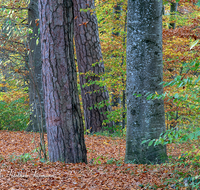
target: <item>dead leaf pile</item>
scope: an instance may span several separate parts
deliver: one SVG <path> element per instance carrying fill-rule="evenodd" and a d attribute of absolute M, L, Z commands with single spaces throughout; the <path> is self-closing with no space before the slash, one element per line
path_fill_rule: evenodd
<path fill-rule="evenodd" d="M 182 165 L 176 166 L 172 164 L 150 165 L 125 164 L 123 160 L 125 155 L 125 139 L 115 138 L 100 136 L 85 136 L 85 139 L 87 148 L 88 164 L 67 164 L 59 162 L 53 163 L 48 162 L 44 163 L 40 162 L 36 153 L 30 153 L 36 148 L 36 144 L 33 141 L 39 142 L 39 134 L 22 132 L 0 131 L 0 158 L 1 162 L 0 164 L 1 168 L 0 173 L 0 189 L 4 190 L 11 189 L 9 190 L 22 189 L 43 189 L 47 190 L 60 189 L 117 189 L 128 189 L 132 190 L 137 189 L 164 189 L 174 189 L 173 184 L 165 184 L 166 180 L 175 177 L 174 173 L 175 169 L 181 172 L 187 172 L 190 167 L 180 166 Z M 180 147 L 168 146 L 168 154 L 174 156 L 178 156 L 181 154 Z M 33 159 L 23 163 L 17 156 L 22 155 L 29 152 Z M 200 168 L 194 168 L 195 172 L 198 174 Z M 46 143 L 47 139 L 45 135 Z M 16 157 L 10 156 L 15 155 Z"/>

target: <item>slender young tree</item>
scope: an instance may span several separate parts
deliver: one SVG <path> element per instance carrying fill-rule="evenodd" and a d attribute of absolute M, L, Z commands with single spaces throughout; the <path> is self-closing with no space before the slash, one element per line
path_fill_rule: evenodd
<path fill-rule="evenodd" d="M 175 19 L 173 18 L 176 14 L 178 6 L 178 3 L 174 2 L 170 2 L 170 10 L 171 20 Z M 175 22 L 171 22 L 169 25 L 169 29 L 175 29 L 176 25 L 176 23 Z"/>
<path fill-rule="evenodd" d="M 39 8 L 40 24 L 42 59 L 43 85 L 45 102 L 46 126 L 47 130 L 49 157 L 51 161 L 63 161 L 69 163 L 87 162 L 86 149 L 84 138 L 84 130 L 78 95 L 76 65 L 75 67 L 74 57 L 73 34 L 74 33 L 73 26 L 74 25 L 73 6 L 72 0 L 39 0 Z"/>
<path fill-rule="evenodd" d="M 141 142 L 146 139 L 157 139 L 161 133 L 165 131 L 165 120 L 164 103 L 162 99 L 147 100 L 145 95 L 148 93 L 154 93 L 163 94 L 163 87 L 160 83 L 162 82 L 163 78 L 162 49 L 162 1 L 154 0 L 149 1 L 145 0 L 128 0 L 127 41 L 127 132 L 126 151 L 125 162 L 131 162 L 143 164 L 158 163 L 164 162 L 167 158 L 166 147 L 161 145 L 148 147 L 148 143 L 141 145 Z M 134 96 L 134 94 L 141 94 L 141 97 Z"/>
<path fill-rule="evenodd" d="M 41 50 L 41 44 L 39 39 L 39 35 L 38 31 L 39 27 L 39 21 L 38 4 L 38 0 L 31 0 L 28 7 L 28 20 L 29 26 L 31 30 L 31 33 L 29 33 L 28 43 L 29 53 L 29 62 L 28 66 L 29 72 L 29 99 L 30 105 L 32 109 L 32 113 L 30 117 L 30 123 L 26 130 L 27 131 L 32 131 L 39 132 L 41 129 L 41 127 L 45 128 L 44 109 L 43 95 L 42 84 L 42 71 Z"/>
<path fill-rule="evenodd" d="M 97 19 L 96 15 L 93 11 L 94 11 L 94 0 L 89 1 L 87 0 L 73 0 L 74 6 L 74 18 L 75 16 L 74 25 L 75 41 L 77 60 L 80 80 L 82 100 L 83 102 L 84 115 L 86 128 L 90 130 L 90 132 L 97 132 L 102 130 L 102 126 L 103 122 L 106 118 L 106 112 L 109 111 L 109 107 L 106 105 L 100 108 L 94 106 L 98 104 L 98 103 L 103 102 L 109 101 L 108 93 L 105 86 L 100 86 L 96 84 L 93 84 L 89 86 L 82 86 L 89 82 L 98 81 L 99 77 L 98 75 L 104 73 L 104 67 L 99 37 Z M 85 73 L 90 72 L 96 74 L 91 76 L 86 77 Z M 80 10 L 82 9 L 86 9 L 88 8 L 87 12 Z M 112 126 L 112 123 L 107 125 Z"/>
<path fill-rule="evenodd" d="M 113 88 L 112 91 L 112 107 L 114 108 L 119 106 L 121 102 L 120 95 L 121 94 L 116 94 L 116 89 Z M 116 21 L 120 19 L 121 9 L 121 3 L 119 3 L 117 2 L 113 9 L 115 10 L 113 10 L 114 14 L 114 20 Z M 118 37 L 120 34 L 119 30 L 120 30 L 118 26 L 117 28 L 113 28 L 113 30 L 112 34 L 114 37 Z M 117 121 L 114 123 L 115 127 L 119 125 L 121 124 L 119 123 L 121 122 Z M 112 55 L 113 58 L 117 56 L 113 55 Z"/>

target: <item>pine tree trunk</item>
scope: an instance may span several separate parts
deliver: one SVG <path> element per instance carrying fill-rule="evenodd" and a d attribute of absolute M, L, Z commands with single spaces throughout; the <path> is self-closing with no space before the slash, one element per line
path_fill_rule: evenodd
<path fill-rule="evenodd" d="M 162 1 L 154 0 L 150 1 L 142 0 L 134 0 L 136 1 L 128 0 L 127 41 L 127 130 L 126 153 L 125 162 L 131 162 L 143 164 L 158 163 L 164 162 L 167 158 L 166 147 L 161 145 L 148 147 L 148 143 L 141 145 L 141 141 L 148 139 L 157 139 L 161 133 L 165 131 L 165 120 L 164 103 L 162 99 L 147 100 L 145 95 L 148 93 L 154 93 L 163 94 L 163 86 L 160 84 L 163 80 L 162 48 Z M 141 97 L 134 96 L 134 94 L 141 94 Z"/>
<path fill-rule="evenodd" d="M 73 30 L 73 5 L 72 0 L 48 0 L 50 1 L 43 0 L 39 0 L 40 24 L 42 59 L 43 85 L 44 89 L 45 105 L 46 123 L 48 142 L 49 157 L 51 162 L 58 161 L 63 161 L 69 163 L 87 162 L 86 149 L 84 138 L 84 128 L 80 109 L 80 105 L 78 96 L 76 67 L 74 61 Z"/>
<path fill-rule="evenodd" d="M 41 43 L 40 43 L 38 31 L 39 27 L 39 19 L 38 4 L 38 0 L 31 0 L 29 4 L 28 15 L 28 20 L 29 26 L 32 31 L 33 32 L 29 34 L 28 43 L 29 41 L 29 69 L 29 82 L 30 80 L 29 87 L 29 100 L 32 113 L 30 117 L 30 123 L 26 130 L 26 131 L 30 131 L 39 132 L 42 126 L 46 131 L 45 127 L 45 123 L 44 104 L 43 99 L 42 80 L 42 76 L 41 78 L 42 72 L 41 50 Z"/>
<path fill-rule="evenodd" d="M 86 129 L 90 129 L 90 132 L 97 132 L 102 130 L 103 121 L 107 119 L 106 112 L 110 110 L 106 105 L 101 108 L 95 107 L 95 105 L 101 102 L 109 101 L 108 93 L 105 86 L 100 86 L 95 84 L 88 86 L 83 87 L 83 85 L 89 82 L 98 81 L 99 79 L 98 75 L 104 73 L 104 68 L 98 31 L 97 18 L 95 13 L 80 11 L 80 9 L 84 9 L 88 8 L 92 11 L 94 11 L 94 0 L 89 1 L 85 0 L 73 0 L 74 4 L 74 15 L 75 19 L 74 21 L 75 41 L 76 51 L 78 66 L 80 81 L 84 113 L 85 123 Z M 85 73 L 92 72 L 97 76 L 92 76 L 86 77 Z M 95 64 L 95 66 L 91 65 Z M 111 124 L 108 125 L 111 126 Z"/>

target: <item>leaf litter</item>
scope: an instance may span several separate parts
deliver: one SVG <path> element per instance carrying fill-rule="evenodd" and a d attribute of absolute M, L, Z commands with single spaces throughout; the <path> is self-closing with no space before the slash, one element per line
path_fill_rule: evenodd
<path fill-rule="evenodd" d="M 83 163 L 75 164 L 70 164 L 59 162 L 47 162 L 45 163 L 40 161 L 37 157 L 37 153 L 34 153 L 35 145 L 33 139 L 37 142 L 39 142 L 39 134 L 35 133 L 4 131 L 0 131 L 0 164 L 1 168 L 0 173 L 0 182 L 2 190 L 27 189 L 52 189 L 92 189 L 128 189 L 132 190 L 137 189 L 175 189 L 175 180 L 178 182 L 183 173 L 187 174 L 192 171 L 194 175 L 199 175 L 199 168 L 189 164 L 186 166 L 183 164 L 173 164 L 177 158 L 181 156 L 181 150 L 191 148 L 187 145 L 168 145 L 168 154 L 174 162 L 158 165 L 151 165 L 125 164 L 124 162 L 126 141 L 122 138 L 114 138 L 94 135 L 92 136 L 85 135 L 85 139 L 87 150 L 88 164 Z M 20 155 L 24 155 L 29 154 L 32 159 L 24 161 L 20 160 Z M 187 189 L 187 186 L 183 187 L 179 187 L 178 189 Z M 47 137 L 45 134 L 45 139 L 47 143 Z"/>

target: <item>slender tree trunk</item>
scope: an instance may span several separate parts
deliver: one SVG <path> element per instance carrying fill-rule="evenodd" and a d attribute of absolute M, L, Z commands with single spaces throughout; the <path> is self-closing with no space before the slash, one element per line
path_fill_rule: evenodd
<path fill-rule="evenodd" d="M 162 15 L 165 15 L 165 7 L 163 3 L 162 8 Z"/>
<path fill-rule="evenodd" d="M 154 93 L 163 94 L 163 86 L 160 84 L 163 80 L 162 48 L 162 1 L 154 0 L 149 1 L 143 0 L 128 0 L 127 41 L 127 131 L 126 154 L 125 161 L 144 164 L 156 163 L 160 163 L 167 160 L 166 147 L 161 145 L 148 147 L 148 143 L 142 144 L 141 146 L 141 142 L 146 139 L 157 139 L 161 133 L 165 131 L 165 120 L 164 103 L 162 99 L 147 100 L 145 95 L 148 93 Z M 141 97 L 134 96 L 134 94 L 141 94 Z"/>
<path fill-rule="evenodd" d="M 32 112 L 31 116 L 30 117 L 30 123 L 26 130 L 26 131 L 30 131 L 39 132 L 42 126 L 46 131 L 45 127 L 45 123 L 44 104 L 43 100 L 42 79 L 42 71 L 41 50 L 41 45 L 39 37 L 38 28 L 39 30 L 39 19 L 38 4 L 38 0 L 31 0 L 29 4 L 28 15 L 28 20 L 29 26 L 32 31 L 33 32 L 29 34 L 28 45 L 30 50 L 29 51 L 29 78 L 30 82 L 29 87 L 29 100 Z"/>
<path fill-rule="evenodd" d="M 102 86 L 95 84 L 88 86 L 82 86 L 89 82 L 98 81 L 100 76 L 104 71 L 104 67 L 98 31 L 97 18 L 95 13 L 91 13 L 90 10 L 94 12 L 94 0 L 89 1 L 85 0 L 73 0 L 74 4 L 74 14 L 75 18 L 74 22 L 75 32 L 75 41 L 76 51 L 78 66 L 80 80 L 82 100 L 83 102 L 84 114 L 86 129 L 90 129 L 90 132 L 97 132 L 102 130 L 103 121 L 107 119 L 106 112 L 109 111 L 109 107 L 106 105 L 100 108 L 94 106 L 101 102 L 105 103 L 105 101 L 109 101 L 108 93 L 105 87 L 106 86 Z M 85 73 L 89 72 L 96 74 L 91 76 L 86 77 Z M 81 9 L 85 9 L 87 8 L 91 9 L 86 12 L 79 10 Z M 112 124 L 107 124 L 110 126 Z"/>
<path fill-rule="evenodd" d="M 122 129 L 126 128 L 125 127 L 126 119 L 125 121 L 126 116 L 126 112 L 125 114 L 126 108 L 126 93 L 125 89 L 126 85 L 126 81 L 123 79 L 126 78 L 123 74 L 122 78 L 122 82 L 124 89 L 122 92 L 122 105 L 123 109 L 122 116 Z M 124 31 L 126 34 L 127 28 L 127 15 L 126 13 L 125 22 Z M 122 59 L 121 67 L 122 66 L 123 66 L 125 59 L 123 54 Z M 125 35 L 123 39 L 123 43 L 124 47 L 126 45 L 125 42 L 126 44 L 125 39 Z"/>
<path fill-rule="evenodd" d="M 1 91 L 3 92 L 7 92 L 6 81 L 8 76 L 8 72 L 7 72 L 5 67 L 2 63 L 1 67 L 3 68 L 1 68 L 2 72 L 2 79 L 1 83 L 3 84 L 3 87 L 1 87 Z M 1 59 L 0 61 L 1 63 Z"/>
<path fill-rule="evenodd" d="M 178 6 L 178 3 L 176 3 L 170 2 L 170 11 L 171 19 L 174 20 L 174 17 L 176 14 Z M 176 24 L 173 20 L 173 22 L 169 24 L 169 29 L 175 29 L 176 25 Z"/>
<path fill-rule="evenodd" d="M 50 161 L 63 161 L 69 163 L 87 162 L 86 149 L 84 138 L 84 130 L 78 95 L 76 66 L 74 61 L 73 30 L 74 21 L 73 12 L 73 5 L 72 0 L 48 0 L 50 1 L 43 0 L 39 0 L 40 24 L 42 59 L 43 84 L 44 90 L 45 104 L 46 123 L 49 155 Z"/>
<path fill-rule="evenodd" d="M 114 89 L 113 87 L 112 92 L 112 106 L 114 109 L 119 106 L 121 102 L 120 95 L 121 94 L 117 94 L 117 89 Z M 113 12 L 114 10 L 114 20 L 116 21 L 120 19 L 121 9 L 121 3 L 118 3 L 114 6 L 113 10 L 114 8 Z M 119 25 L 117 28 L 117 32 L 115 27 L 114 29 L 113 27 L 113 30 L 112 35 L 116 37 L 120 35 L 119 30 Z M 120 125 L 120 123 L 121 122 L 117 121 L 114 123 L 115 127 Z M 117 57 L 114 55 L 111 56 L 115 59 L 114 57 Z"/>

